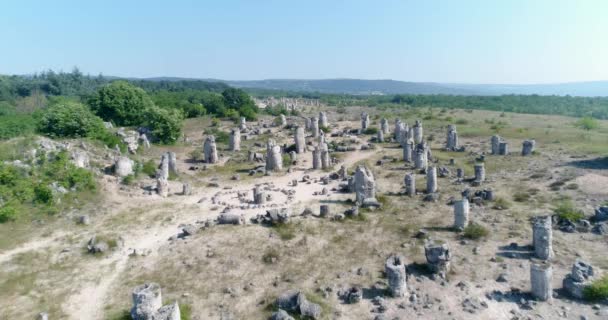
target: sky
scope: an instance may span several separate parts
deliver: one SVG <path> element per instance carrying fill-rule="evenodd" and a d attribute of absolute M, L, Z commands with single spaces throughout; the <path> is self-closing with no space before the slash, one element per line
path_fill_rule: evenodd
<path fill-rule="evenodd" d="M 388 79 L 423 82 L 526 84 L 608 80 L 608 1 L 602 0 L 355 0 L 191 0 L 157 1 L 115 0 L 67 1 L 0 0 L 0 74 L 29 74 L 48 69 L 70 71 L 76 66 L 85 73 L 129 77 L 147 77 L 168 76 L 233 80 L 354 78 L 367 79 Z"/>

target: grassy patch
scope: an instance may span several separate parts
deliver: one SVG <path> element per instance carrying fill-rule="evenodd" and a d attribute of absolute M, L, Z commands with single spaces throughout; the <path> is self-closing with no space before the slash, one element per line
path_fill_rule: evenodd
<path fill-rule="evenodd" d="M 590 301 L 595 301 L 602 300 L 608 298 L 608 275 L 607 275 L 595 281 L 590 285 L 583 290 L 584 299 Z"/>
<path fill-rule="evenodd" d="M 296 234 L 296 228 L 295 224 L 291 223 L 285 223 L 281 224 L 277 224 L 272 226 L 272 229 L 278 234 L 281 239 L 286 241 L 295 238 Z"/>
<path fill-rule="evenodd" d="M 487 237 L 489 233 L 488 229 L 483 226 L 476 223 L 471 223 L 464 229 L 464 233 L 463 236 L 468 239 L 475 240 L 476 240 Z"/>
<path fill-rule="evenodd" d="M 507 200 L 503 198 L 499 197 L 497 198 L 496 198 L 494 202 L 493 209 L 500 210 L 505 210 L 511 207 L 511 203 Z"/>
<path fill-rule="evenodd" d="M 580 210 L 575 208 L 573 203 L 569 200 L 563 200 L 558 206 L 553 209 L 554 213 L 562 220 L 568 220 L 576 222 L 584 218 L 584 213 Z"/>
<path fill-rule="evenodd" d="M 262 261 L 266 264 L 272 264 L 276 263 L 277 260 L 278 262 L 279 256 L 279 252 L 275 248 L 271 248 L 267 250 L 262 257 Z"/>

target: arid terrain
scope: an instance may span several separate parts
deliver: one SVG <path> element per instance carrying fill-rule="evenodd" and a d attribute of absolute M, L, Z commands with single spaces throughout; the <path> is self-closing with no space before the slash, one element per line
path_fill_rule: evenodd
<path fill-rule="evenodd" d="M 286 124 L 277 124 L 277 118 L 264 115 L 241 130 L 240 151 L 229 151 L 227 139 L 219 139 L 218 132 L 226 134 L 240 124 L 225 120 L 215 124 L 207 117 L 186 120 L 183 139 L 173 146 L 139 146 L 135 154 L 121 153 L 139 163 L 153 162 L 157 167 L 166 151 L 175 153 L 176 172 L 169 175 L 167 196 L 157 194 L 157 178 L 141 173 L 129 184 L 112 172 L 118 152 L 90 141 L 19 138 L 3 142 L 2 149 L 24 160 L 28 150 L 46 145 L 86 153 L 99 185 L 97 193 L 70 203 L 69 210 L 25 222 L 0 224 L 0 319 L 34 319 L 43 311 L 51 319 L 129 319 L 133 288 L 153 281 L 161 286 L 164 305 L 178 301 L 183 319 L 268 319 L 277 308 L 274 300 L 288 290 L 298 290 L 321 308 L 320 319 L 608 319 L 608 308 L 604 302 L 587 302 L 571 297 L 561 286 L 578 258 L 592 265 L 597 280 L 608 270 L 607 235 L 591 230 L 600 223 L 568 232 L 553 224 L 551 299 L 537 302 L 531 294 L 530 264 L 534 261 L 533 217 L 551 215 L 567 200 L 589 220 L 608 199 L 608 122 L 602 120 L 598 129 L 584 130 L 574 125 L 576 118 L 465 110 L 307 106 L 300 109 L 301 116 L 286 116 Z M 432 155 L 427 164 L 438 169 L 437 190 L 430 198 L 426 191 L 428 176 L 403 159 L 403 148 L 394 136 L 396 118 L 411 126 L 419 119 Z M 313 170 L 313 151 L 319 140 L 306 130 L 306 151 L 289 160 L 287 150 L 293 150 L 295 127 L 305 127 L 305 118 L 316 117 L 325 111 L 328 121 L 325 136 L 332 162 L 328 168 Z M 347 192 L 348 178 L 337 173 L 343 165 L 351 178 L 360 164 L 372 171 L 379 208 L 360 206 L 358 215 L 343 214 L 356 204 L 356 192 Z M 472 198 L 468 220 L 482 231 L 454 230 L 454 200 L 461 200 L 463 190 L 493 190 L 492 199 Z M 405 258 L 407 286 L 404 296 L 391 296 L 385 268 L 386 259 L 394 253 Z M 445 243 L 451 251 L 450 267 L 444 276 L 433 273 L 426 263 L 425 243 Z M 249 161 L 250 151 L 267 157 L 267 141 L 271 138 L 282 148 L 282 169 L 266 173 L 264 161 Z M 196 157 L 202 153 L 205 137 L 216 133 L 218 163 L 205 163 Z M 269 210 L 286 208 L 288 219 L 279 223 L 260 223 L 258 217 Z M 447 125 L 455 125 L 462 151 L 446 151 Z M 491 137 L 498 133 L 508 144 L 508 155 L 491 155 Z M 404 176 L 414 171 L 417 193 L 412 196 L 405 195 Z M 264 205 L 248 203 L 256 186 L 264 190 L 267 197 Z M 380 143 L 375 136 L 383 118 L 387 119 L 390 131 Z M 238 224 L 218 224 L 221 213 L 241 216 Z M 108 245 L 93 255 L 87 247 L 92 237 Z M 522 157 L 522 142 L 534 138 L 535 152 Z M 476 163 L 485 163 L 485 181 L 474 181 Z M 361 133 L 361 113 L 369 113 L 371 130 Z M 354 287 L 361 293 L 360 301 L 349 301 L 345 294 Z M 328 205 L 329 214 L 320 216 L 320 205 Z M 352 146 L 352 151 L 337 151 L 338 146 Z M 457 168 L 463 169 L 464 179 L 457 178 Z M 183 195 L 184 183 L 192 190 Z"/>

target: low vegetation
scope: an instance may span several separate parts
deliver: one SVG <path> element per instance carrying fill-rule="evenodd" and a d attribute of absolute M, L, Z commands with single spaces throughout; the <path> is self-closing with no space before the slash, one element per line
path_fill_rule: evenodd
<path fill-rule="evenodd" d="M 591 285 L 585 287 L 583 293 L 585 300 L 592 301 L 598 301 L 603 300 L 608 298 L 608 275 L 594 281 Z"/>
<path fill-rule="evenodd" d="M 562 220 L 568 220 L 576 222 L 584 218 L 585 216 L 582 210 L 576 209 L 572 201 L 567 199 L 561 201 L 558 206 L 553 209 L 554 213 Z"/>
<path fill-rule="evenodd" d="M 476 223 L 471 223 L 466 227 L 465 227 L 463 235 L 466 239 L 476 240 L 487 237 L 489 233 L 488 229 L 481 225 Z"/>

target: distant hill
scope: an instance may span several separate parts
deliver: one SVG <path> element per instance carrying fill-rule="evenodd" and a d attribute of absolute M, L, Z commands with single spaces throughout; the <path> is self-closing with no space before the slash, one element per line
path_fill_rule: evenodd
<path fill-rule="evenodd" d="M 553 84 L 514 85 L 500 84 L 461 84 L 439 83 L 408 82 L 392 80 L 331 79 L 317 80 L 279 79 L 271 79 L 269 80 L 235 81 L 213 80 L 223 82 L 235 87 L 304 92 L 356 94 L 435 94 L 458 95 L 490 95 L 521 94 L 588 96 L 608 96 L 608 81 L 580 82 Z"/>

